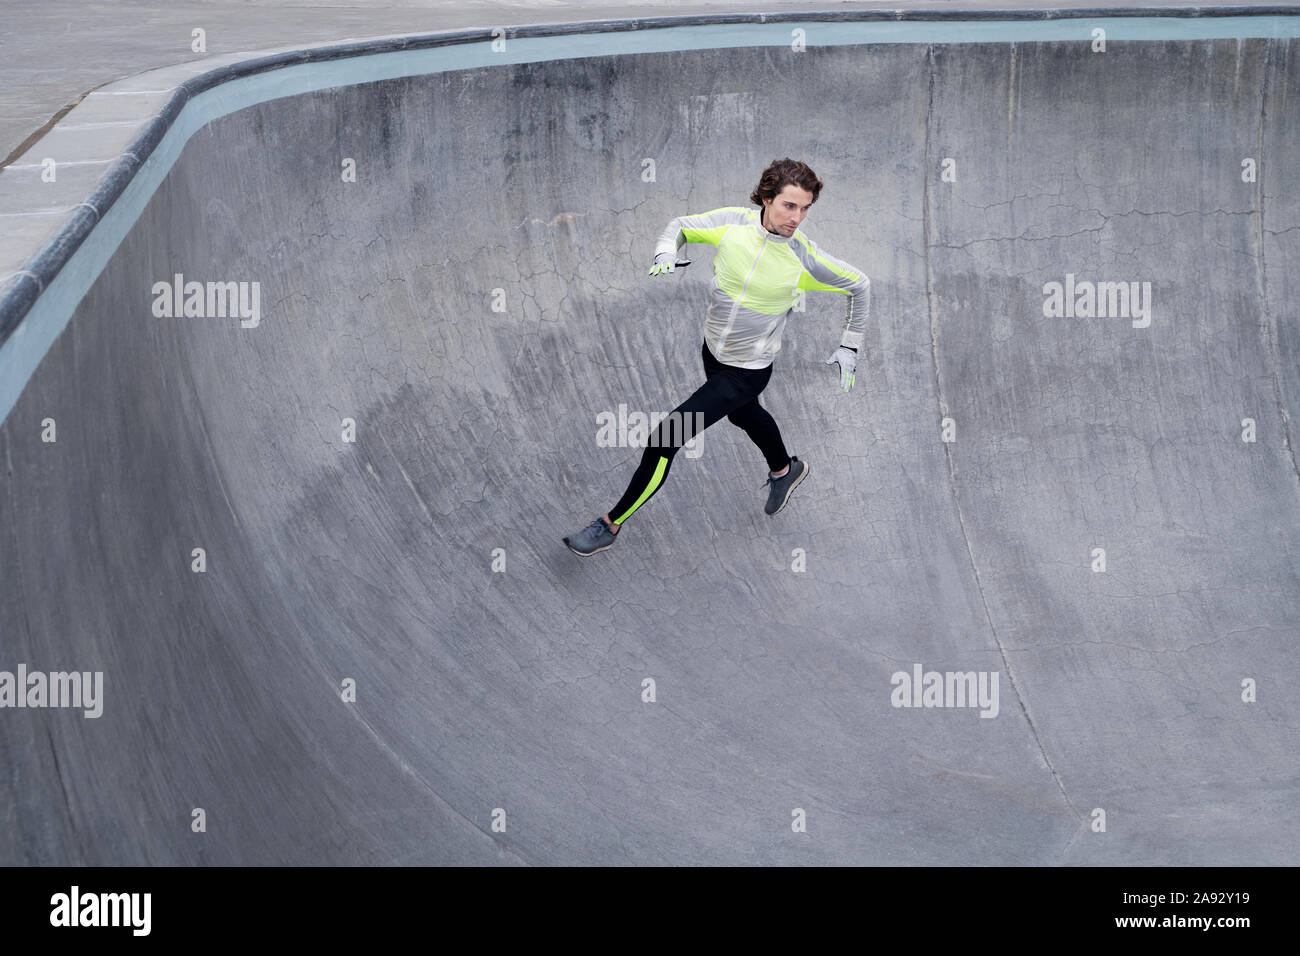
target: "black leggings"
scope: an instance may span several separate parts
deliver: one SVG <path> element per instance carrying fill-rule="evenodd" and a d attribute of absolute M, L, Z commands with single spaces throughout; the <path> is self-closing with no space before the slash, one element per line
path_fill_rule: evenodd
<path fill-rule="evenodd" d="M 722 364 L 715 359 L 705 342 L 701 351 L 707 381 L 658 424 L 650 436 L 641 461 L 624 495 L 609 513 L 611 523 L 623 523 L 654 495 L 666 479 L 674 456 L 684 444 L 725 417 L 734 425 L 743 429 L 764 454 L 770 471 L 781 471 L 790 461 L 776 422 L 757 400 L 771 377 L 772 365 L 762 369 L 747 369 Z"/>

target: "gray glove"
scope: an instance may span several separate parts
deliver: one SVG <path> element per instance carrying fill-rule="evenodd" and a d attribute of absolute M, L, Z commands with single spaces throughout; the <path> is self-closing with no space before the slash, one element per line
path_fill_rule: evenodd
<path fill-rule="evenodd" d="M 665 253 L 661 253 L 655 256 L 654 264 L 650 270 L 649 275 L 654 276 L 672 272 L 675 270 L 676 258 L 676 254 Z"/>
<path fill-rule="evenodd" d="M 836 351 L 825 363 L 826 365 L 838 364 L 840 369 L 842 391 L 847 393 L 854 386 L 857 352 L 841 345 Z"/>

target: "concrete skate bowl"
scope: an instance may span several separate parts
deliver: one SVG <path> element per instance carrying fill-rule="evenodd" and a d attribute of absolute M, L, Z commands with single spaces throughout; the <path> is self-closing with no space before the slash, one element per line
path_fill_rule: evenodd
<path fill-rule="evenodd" d="M 1298 65 L 1291 17 L 1096 20 L 747 22 L 521 31 L 496 53 L 486 32 L 236 67 L 189 89 L 127 185 L 15 327 L 52 344 L 24 373 L 1 431 L 0 670 L 101 672 L 102 716 L 50 705 L 0 709 L 0 862 L 92 864 L 1296 864 L 1300 486 L 1293 449 L 1298 409 L 1296 126 Z M 674 215 L 745 203 L 764 165 L 786 154 L 808 161 L 827 184 L 803 231 L 873 279 L 867 341 L 852 393 L 823 362 L 838 343 L 846 299 L 817 292 L 791 317 L 764 402 L 812 473 L 777 518 L 763 515 L 765 463 L 743 433 L 724 422 L 709 430 L 608 552 L 584 561 L 559 542 L 615 503 L 641 454 L 617 422 L 671 409 L 702 382 L 699 353 L 712 250 L 693 246 L 690 270 L 648 278 L 653 242 Z M 175 276 L 185 282 L 258 282 L 258 319 L 157 315 Z"/>

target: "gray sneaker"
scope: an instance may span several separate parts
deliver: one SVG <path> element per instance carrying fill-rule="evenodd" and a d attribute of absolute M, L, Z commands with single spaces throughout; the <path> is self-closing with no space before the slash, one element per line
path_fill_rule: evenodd
<path fill-rule="evenodd" d="M 769 476 L 767 483 L 769 490 L 768 500 L 765 506 L 765 512 L 770 516 L 774 515 L 784 508 L 792 492 L 807 475 L 809 470 L 808 464 L 792 455 L 786 474 L 778 478 Z"/>
<path fill-rule="evenodd" d="M 564 538 L 564 542 L 576 555 L 587 556 L 609 549 L 614 544 L 617 533 L 610 530 L 610 526 L 605 522 L 604 517 L 599 517 L 581 531 Z"/>

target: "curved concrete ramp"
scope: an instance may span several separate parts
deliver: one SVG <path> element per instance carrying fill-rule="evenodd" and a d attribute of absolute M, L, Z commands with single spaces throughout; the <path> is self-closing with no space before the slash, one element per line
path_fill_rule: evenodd
<path fill-rule="evenodd" d="M 1083 41 L 725 48 L 473 68 L 286 96 L 233 112 L 196 132 L 35 372 L 1 429 L 0 670 L 103 672 L 100 718 L 48 707 L 0 711 L 0 862 L 118 864 L 502 863 L 507 864 L 1296 864 L 1300 497 L 1296 458 L 1300 210 L 1294 193 L 1298 62 L 1290 39 L 1114 41 L 1094 54 Z M 597 416 L 668 411 L 702 382 L 698 356 L 712 250 L 692 247 L 693 268 L 661 280 L 646 277 L 653 240 L 673 215 L 743 203 L 769 160 L 803 157 L 827 183 L 803 231 L 873 278 L 872 318 L 857 387 L 845 396 L 823 361 L 836 345 L 845 299 L 814 294 L 792 319 L 764 402 L 812 473 L 780 516 L 765 517 L 762 456 L 735 427 L 716 425 L 605 555 L 579 560 L 559 540 L 614 504 L 641 453 L 602 434 Z M 155 316 L 155 282 L 260 282 L 260 319 Z M 974 674 L 982 706 L 894 706 L 915 672 Z M 1109 315 L 1047 315 L 1050 283 L 1071 284 L 1072 307 L 1100 282 Z"/>

